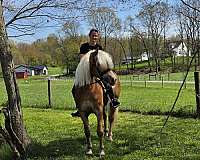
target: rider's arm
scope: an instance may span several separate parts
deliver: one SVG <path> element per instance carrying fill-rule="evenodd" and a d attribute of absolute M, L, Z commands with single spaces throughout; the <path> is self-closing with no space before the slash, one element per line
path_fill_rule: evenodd
<path fill-rule="evenodd" d="M 87 43 L 85 43 L 81 45 L 80 50 L 79 57 L 80 59 L 85 55 L 86 51 L 85 51 L 87 47 Z"/>

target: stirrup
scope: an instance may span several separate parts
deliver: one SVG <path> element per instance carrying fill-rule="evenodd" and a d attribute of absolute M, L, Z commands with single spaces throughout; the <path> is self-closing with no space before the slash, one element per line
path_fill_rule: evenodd
<path fill-rule="evenodd" d="M 79 111 L 77 111 L 70 114 L 72 115 L 70 116 L 75 117 L 80 117 L 80 115 Z"/>
<path fill-rule="evenodd" d="M 120 105 L 120 101 L 119 103 L 118 99 L 114 98 L 111 102 L 113 107 L 116 108 Z"/>

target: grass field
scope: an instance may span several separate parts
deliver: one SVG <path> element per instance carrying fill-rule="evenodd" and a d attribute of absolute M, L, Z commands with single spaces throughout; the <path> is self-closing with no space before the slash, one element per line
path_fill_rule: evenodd
<path fill-rule="evenodd" d="M 146 86 L 143 80 L 135 82 L 136 80 L 131 79 L 130 80 L 131 76 L 120 76 L 121 82 L 122 90 L 120 98 L 121 103 L 120 110 L 128 110 L 141 113 L 145 113 L 166 114 L 171 108 L 173 104 L 180 86 L 180 83 L 166 83 L 162 86 L 161 82 L 151 83 L 147 81 Z M 48 106 L 47 81 L 43 79 L 38 79 L 36 80 L 31 78 L 27 80 L 18 80 L 18 83 L 21 95 L 22 100 L 22 104 L 24 107 L 47 108 Z M 74 102 L 71 93 L 71 89 L 73 85 L 73 79 L 66 80 L 51 81 L 52 99 L 52 108 L 57 109 L 74 109 Z M 196 111 L 195 102 L 195 97 L 194 84 L 188 84 L 184 86 L 176 105 L 174 111 L 179 114 L 192 114 Z M 0 92 L 0 104 L 5 103 L 6 99 L 5 93 L 5 89 L 3 84 L 0 80 L 0 89 L 4 92 Z M 178 81 L 180 77 L 180 73 L 172 76 L 174 80 Z M 192 81 L 192 73 L 190 73 L 188 78 Z"/>
<path fill-rule="evenodd" d="M 112 142 L 105 140 L 105 150 L 106 154 L 105 159 L 114 160 L 141 160 L 145 159 L 166 160 L 195 160 L 200 159 L 200 131 L 199 133 L 200 124 L 198 119 L 189 119 L 175 118 L 171 117 L 161 135 L 160 130 L 165 118 L 164 116 L 152 116 L 137 114 L 133 114 L 129 112 L 120 112 L 118 116 L 118 120 L 113 132 L 114 141 Z M 85 146 L 84 145 L 84 134 L 81 120 L 78 118 L 72 118 L 70 115 L 71 111 L 44 109 L 40 109 L 24 108 L 24 118 L 28 132 L 32 139 L 33 143 L 28 154 L 28 159 L 31 160 L 35 159 L 42 160 L 62 160 L 67 159 L 71 160 L 73 159 L 77 160 L 84 159 L 98 159 L 98 138 L 96 132 L 96 118 L 93 116 L 90 117 L 93 148 L 94 155 L 91 157 L 86 157 L 84 153 Z M 0 152 L 0 159 L 4 159 L 5 153 Z"/>
<path fill-rule="evenodd" d="M 174 110 L 178 118 L 171 117 L 167 125 L 162 134 L 159 133 L 166 117 L 164 115 L 171 109 L 179 88 L 181 84 L 173 83 L 165 83 L 163 89 L 160 82 L 156 83 L 147 82 L 146 87 L 144 84 L 144 78 L 141 78 L 140 82 L 134 82 L 131 76 L 124 76 L 120 78 L 122 82 L 122 90 L 120 100 L 121 103 L 119 117 L 114 130 L 114 142 L 105 141 L 106 154 L 105 159 L 123 159 L 127 160 L 132 159 L 158 159 L 162 160 L 175 159 L 192 159 L 200 159 L 199 153 L 200 149 L 200 124 L 198 119 L 182 118 L 195 112 L 195 96 L 193 84 L 187 84 L 187 87 L 182 90 L 180 97 Z M 47 86 L 47 80 L 41 79 L 35 77 L 27 80 L 18 80 L 25 120 L 27 130 L 33 141 L 33 143 L 28 154 L 28 159 L 34 159 L 45 160 L 54 159 L 58 160 L 69 159 L 98 159 L 98 138 L 96 132 L 96 120 L 94 116 L 90 116 L 92 135 L 94 156 L 89 158 L 84 155 L 84 136 L 81 119 L 73 119 L 70 115 L 74 108 L 74 102 L 71 95 L 71 90 L 73 83 L 73 79 L 52 81 L 51 87 L 52 91 L 52 109 L 43 109 L 48 107 Z M 5 103 L 6 100 L 5 87 L 1 78 L 0 80 L 0 104 Z M 9 159 L 9 152 L 7 147 L 3 146 L 0 150 L 0 159 Z M 175 74 L 173 77 L 174 80 L 179 81 L 182 74 Z M 192 81 L 192 73 L 190 73 L 190 81 Z M 145 114 L 157 114 L 158 115 L 143 115 Z M 135 112 L 122 112 L 127 110 Z M 134 114 L 139 112 L 144 114 Z"/>
<path fill-rule="evenodd" d="M 184 72 L 181 72 L 177 73 L 161 73 L 156 76 L 156 78 L 154 77 L 150 77 L 151 82 L 152 81 L 156 80 L 158 81 L 163 79 L 165 81 L 182 81 L 184 78 L 186 73 Z M 138 80 L 142 81 L 146 80 L 147 82 L 149 79 L 149 74 L 140 74 L 139 76 L 135 74 L 131 75 L 128 75 L 120 76 L 120 79 L 123 80 L 133 80 L 138 81 Z M 194 81 L 194 72 L 189 72 L 189 73 L 186 80 L 189 81 Z"/>

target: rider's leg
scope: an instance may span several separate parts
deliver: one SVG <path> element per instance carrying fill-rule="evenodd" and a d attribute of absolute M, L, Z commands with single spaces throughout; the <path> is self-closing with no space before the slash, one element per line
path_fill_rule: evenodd
<path fill-rule="evenodd" d="M 111 101 L 112 106 L 116 108 L 117 107 L 118 107 L 120 103 L 117 98 L 115 98 L 112 86 L 106 81 L 104 80 L 102 81 L 105 87 L 106 91 L 106 93 L 109 97 Z"/>
<path fill-rule="evenodd" d="M 80 114 L 78 110 L 72 113 L 71 114 L 72 117 L 80 117 Z M 73 85 L 72 92 L 73 98 L 75 94 L 75 87 Z M 76 107 L 77 109 L 77 106 Z"/>

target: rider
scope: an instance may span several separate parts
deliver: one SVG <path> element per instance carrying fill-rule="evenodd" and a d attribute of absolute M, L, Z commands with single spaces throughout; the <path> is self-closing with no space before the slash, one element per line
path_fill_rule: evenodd
<path fill-rule="evenodd" d="M 89 35 L 90 41 L 82 44 L 80 48 L 80 53 L 79 55 L 80 59 L 87 53 L 91 50 L 97 49 L 102 50 L 102 46 L 97 43 L 97 42 L 99 39 L 99 31 L 96 29 L 91 29 L 89 33 Z M 105 79 L 101 79 L 102 83 L 103 82 L 106 92 L 106 93 L 109 97 L 111 101 L 113 107 L 116 108 L 118 107 L 120 103 L 117 98 L 114 97 L 114 95 L 112 87 L 110 83 Z M 80 115 L 78 111 L 75 112 L 71 114 L 74 118 L 75 117 Z M 72 93 L 73 95 L 74 89 L 74 88 L 73 86 Z"/>

